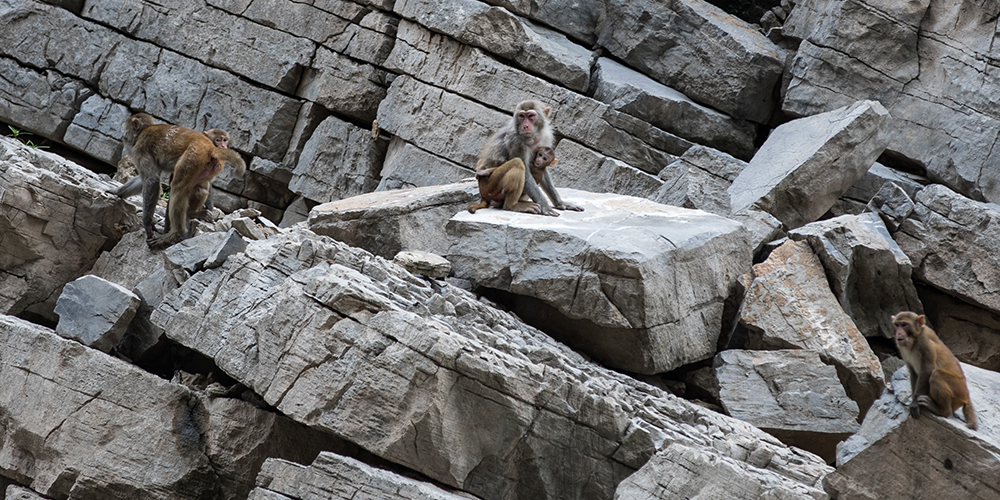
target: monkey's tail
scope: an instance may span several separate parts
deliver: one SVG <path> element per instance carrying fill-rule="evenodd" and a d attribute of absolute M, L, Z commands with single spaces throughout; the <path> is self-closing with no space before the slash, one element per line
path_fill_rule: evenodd
<path fill-rule="evenodd" d="M 214 148 L 212 152 L 213 157 L 221 162 L 229 162 L 236 171 L 237 175 L 241 177 L 244 175 L 246 168 L 246 164 L 240 155 L 234 150 L 228 149 Z"/>
<path fill-rule="evenodd" d="M 963 414 L 968 428 L 975 430 L 978 428 L 977 418 L 971 401 L 965 403 L 963 407 Z"/>

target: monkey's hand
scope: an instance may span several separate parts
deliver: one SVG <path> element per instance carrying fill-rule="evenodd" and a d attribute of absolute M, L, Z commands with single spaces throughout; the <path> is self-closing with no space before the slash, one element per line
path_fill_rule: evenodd
<path fill-rule="evenodd" d="M 557 211 L 550 207 L 544 206 L 540 206 L 540 213 L 541 215 L 557 217 L 560 215 Z"/>
<path fill-rule="evenodd" d="M 576 211 L 580 212 L 584 211 L 584 208 L 580 206 L 565 202 L 562 203 L 553 207 L 560 210 Z"/>
<path fill-rule="evenodd" d="M 920 407 L 916 400 L 919 398 L 914 398 L 913 403 L 909 407 L 910 413 L 913 418 L 920 418 Z M 926 397 L 925 395 L 921 397 Z"/>

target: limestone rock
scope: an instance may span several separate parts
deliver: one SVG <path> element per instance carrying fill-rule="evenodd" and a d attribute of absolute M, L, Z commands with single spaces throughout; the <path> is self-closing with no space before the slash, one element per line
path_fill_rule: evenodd
<path fill-rule="evenodd" d="M 74 117 L 72 122 L 66 129 L 63 139 L 66 144 L 87 152 L 92 156 L 109 163 L 116 164 L 121 157 L 122 151 L 122 124 L 131 114 L 125 106 L 113 102 L 98 95 L 93 95 L 86 99 L 80 106 L 80 112 Z"/>
<path fill-rule="evenodd" d="M 594 69 L 595 87 L 594 98 L 608 104 L 613 108 L 655 125 L 663 130 L 743 159 L 749 159 L 753 154 L 756 131 L 754 125 L 744 120 L 737 120 L 696 103 L 683 94 L 611 59 L 600 57 Z"/>
<path fill-rule="evenodd" d="M 729 216 L 731 211 L 727 189 L 747 164 L 729 155 L 704 146 L 694 146 L 684 153 L 679 160 L 665 167 L 658 176 L 664 183 L 649 199 L 670 205 L 703 210 L 722 216 Z"/>
<path fill-rule="evenodd" d="M 289 185 L 290 190 L 316 202 L 326 202 L 350 197 L 374 191 L 379 183 L 379 174 L 388 144 L 386 140 L 372 139 L 371 132 L 330 116 L 321 123 L 303 149 Z"/>
<path fill-rule="evenodd" d="M 320 47 L 312 64 L 313 69 L 308 70 L 303 82 L 299 84 L 298 95 L 334 111 L 368 122 L 374 119 L 379 102 L 386 97 L 386 71 L 371 65 L 359 62 L 339 53 Z M 345 5 L 349 2 L 339 2 Z"/>
<path fill-rule="evenodd" d="M 478 200 L 478 186 L 472 180 L 463 183 L 372 193 L 316 206 L 309 214 L 308 227 L 315 233 L 332 237 L 347 244 L 363 248 L 377 255 L 390 259 L 403 249 L 422 250 L 441 255 L 445 254 L 450 245 L 450 238 L 446 235 L 444 225 L 456 212 L 464 211 L 469 204 Z"/>
<path fill-rule="evenodd" d="M 819 455 L 828 461 L 834 461 L 836 444 L 859 430 L 857 404 L 848 398 L 834 368 L 821 362 L 818 353 L 803 350 L 747 351 L 741 350 L 725 350 L 715 357 L 715 371 L 720 387 L 720 401 L 728 414 L 773 434 L 787 444 L 803 448 Z"/>
<path fill-rule="evenodd" d="M 776 128 L 740 175 L 735 179 L 729 189 L 732 211 L 737 212 L 753 206 L 770 213 L 783 222 L 787 228 L 793 229 L 818 219 L 859 179 L 865 174 L 885 148 L 882 131 L 889 117 L 888 112 L 876 101 L 863 101 L 823 114 L 792 121 Z"/>
<path fill-rule="evenodd" d="M 283 500 L 287 499 L 316 500 L 324 499 L 337 500 L 470 500 L 470 496 L 452 493 L 433 485 L 370 466 L 356 460 L 331 453 L 321 453 L 309 467 L 278 459 L 272 459 L 265 462 L 258 476 L 258 486 L 251 494 L 248 500 Z"/>
<path fill-rule="evenodd" d="M 66 284 L 57 302 L 54 312 L 60 316 L 56 331 L 60 336 L 77 341 L 85 345 L 108 353 L 124 336 L 126 328 L 133 318 L 140 303 L 139 297 L 124 287 L 91 275 L 87 275 Z"/>
<path fill-rule="evenodd" d="M 321 449 L 337 449 L 337 440 L 309 430 L 278 415 L 232 399 L 210 399 L 78 343 L 61 338 L 52 331 L 9 316 L 0 316 L 0 402 L 5 414 L 0 460 L 5 475 L 51 498 L 118 498 L 175 499 L 244 498 L 253 486 L 253 473 L 268 456 L 307 461 Z"/>
<path fill-rule="evenodd" d="M 738 223 L 704 212 L 665 206 L 638 198 L 578 192 L 566 189 L 562 198 L 585 207 L 585 212 L 561 212 L 559 219 L 499 210 L 484 210 L 475 214 L 459 213 L 448 222 L 447 230 L 453 245 L 445 255 L 452 263 L 455 276 L 473 280 L 477 284 L 538 300 L 517 310 L 519 315 L 542 323 L 563 341 L 612 367 L 645 374 L 663 372 L 713 355 L 720 330 L 723 303 L 733 283 L 750 263 L 747 234 Z"/>
<path fill-rule="evenodd" d="M 878 214 L 890 232 L 895 233 L 904 220 L 911 215 L 915 207 L 915 203 L 902 187 L 892 182 L 887 182 L 871 199 L 866 206 L 867 210 Z"/>
<path fill-rule="evenodd" d="M 389 142 L 381 172 L 381 178 L 375 191 L 384 191 L 455 183 L 473 176 L 474 172 L 471 167 L 467 168 L 449 160 L 440 157 L 419 148 L 397 137 L 393 137 Z"/>
<path fill-rule="evenodd" d="M 118 197 L 105 193 L 114 185 L 99 179 L 97 175 L 55 155 L 25 146 L 12 139 L 0 137 L 0 255 L 0 313 L 9 314 L 33 313 L 55 321 L 53 310 L 63 284 L 84 274 L 93 264 L 101 248 L 110 248 L 128 231 L 140 225 L 134 207 Z"/>
<path fill-rule="evenodd" d="M 560 162 L 546 169 L 557 188 L 566 187 L 598 193 L 613 193 L 638 197 L 652 197 L 664 183 L 657 177 L 614 158 L 599 153 L 569 139 L 562 139 L 556 147 L 556 156 Z"/>
<path fill-rule="evenodd" d="M 225 234 L 222 241 L 209 256 L 204 263 L 204 268 L 212 268 L 220 266 L 230 256 L 236 253 L 244 251 L 246 247 L 246 242 L 239 234 L 235 226 Z"/>
<path fill-rule="evenodd" d="M 859 433 L 844 443 L 838 451 L 838 469 L 826 478 L 824 486 L 827 492 L 840 498 L 892 498 L 934 499 L 955 497 L 957 491 L 962 498 L 985 499 L 992 498 L 1000 488 L 996 472 L 1000 466 L 1000 430 L 992 416 L 997 413 L 1000 381 L 996 373 L 963 364 L 971 397 L 976 407 L 979 424 L 979 431 L 969 430 L 958 416 L 944 419 L 924 411 L 919 419 L 910 418 L 904 402 L 910 402 L 909 385 L 905 367 L 898 370 L 892 380 L 897 393 L 885 393 L 866 418 Z"/>
<path fill-rule="evenodd" d="M 753 280 L 748 289 L 739 313 L 739 323 L 748 329 L 749 341 L 748 346 L 752 349 L 808 349 L 817 351 L 825 363 L 833 364 L 849 397 L 857 402 L 862 416 L 886 386 L 879 361 L 851 319 L 843 310 L 830 290 L 821 262 L 805 242 L 788 241 L 772 252 L 765 262 L 753 266 Z"/>
<path fill-rule="evenodd" d="M 424 275 L 433 278 L 446 278 L 450 272 L 451 264 L 447 260 L 440 256 L 429 252 L 419 251 L 404 251 L 397 254 L 393 259 L 394 262 L 400 265 L 412 273 L 418 275 Z"/>
<path fill-rule="evenodd" d="M 1000 312 L 1000 257 L 995 250 L 995 241 L 1000 235 L 997 223 L 1000 219 L 1000 210 L 997 206 L 973 201 L 941 185 L 932 185 L 919 192 L 916 199 L 916 206 L 910 218 L 906 219 L 894 236 L 900 247 L 913 263 L 915 278 L 971 303 L 984 307 L 994 312 Z"/>
<path fill-rule="evenodd" d="M 811 223 L 787 233 L 790 239 L 807 242 L 823 264 L 833 292 L 844 311 L 849 315 L 860 332 L 866 336 L 880 336 L 891 340 L 895 334 L 890 315 L 900 311 L 922 312 L 923 308 L 911 278 L 912 266 L 910 260 L 891 237 L 878 215 L 868 212 L 859 216 L 845 215 L 832 219 Z"/>
<path fill-rule="evenodd" d="M 926 286 L 918 289 L 925 307 L 925 314 L 930 324 L 941 339 L 961 362 L 970 364 L 987 370 L 1000 371 L 1000 315 L 964 302 L 954 297 Z"/>
<path fill-rule="evenodd" d="M 5 500 L 50 500 L 27 488 L 12 484 L 7 487 L 5 494 Z"/>
<path fill-rule="evenodd" d="M 773 106 L 771 91 L 781 75 L 785 56 L 781 49 L 740 20 L 705 2 L 681 0 L 653 3 L 607 2 L 603 4 L 598 29 L 598 44 L 636 69 L 700 102 L 737 118 L 764 123 L 770 116 Z"/>
<path fill-rule="evenodd" d="M 58 137 L 60 131 L 72 123 L 78 108 L 77 100 L 94 93 L 83 81 L 65 75 L 53 70 L 40 70 L 3 55 L 5 50 L 0 47 L 0 72 L 5 76 L 0 81 L 0 115 L 15 128 L 29 130 L 48 138 Z M 42 139 L 35 137 L 32 143 L 39 144 Z M 4 126 L 5 135 L 10 131 Z M 5 30 L 12 24 L 6 23 Z M 8 15 L 1 10 L 0 14 Z"/>
<path fill-rule="evenodd" d="M 609 498 L 621 480 L 643 465 L 665 441 L 683 444 L 717 459 L 727 456 L 754 470 L 769 471 L 813 489 L 830 469 L 817 456 L 786 446 L 748 424 L 708 411 L 623 375 L 592 364 L 541 332 L 447 284 L 436 287 L 369 253 L 294 227 L 273 239 L 250 242 L 246 252 L 232 256 L 223 266 L 197 273 L 159 305 L 152 318 L 175 341 L 212 357 L 221 369 L 260 394 L 268 404 L 302 424 L 346 438 L 376 455 L 481 497 L 530 498 L 554 496 Z"/>

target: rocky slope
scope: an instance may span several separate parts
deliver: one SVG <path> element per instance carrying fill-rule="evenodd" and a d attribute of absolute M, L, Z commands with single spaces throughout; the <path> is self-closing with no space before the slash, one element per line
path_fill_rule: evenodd
<path fill-rule="evenodd" d="M 990 91 L 998 70 L 991 49 L 1000 7 L 954 1 L 804 0 L 737 10 L 765 14 L 753 25 L 703 1 L 322 0 L 76 1 L 0 0 L 0 120 L 22 136 L 0 139 L 0 473 L 7 498 L 91 499 L 562 498 L 996 498 L 1000 431 L 996 420 L 1000 333 L 998 254 L 991 243 L 1000 215 L 995 145 L 1000 119 Z M 161 253 L 146 249 L 136 205 L 106 193 L 116 182 L 32 145 L 43 145 L 105 173 L 122 159 L 121 122 L 135 111 L 198 130 L 224 128 L 250 167 L 245 178 L 217 177 L 212 192 L 227 216 Z M 465 212 L 478 193 L 470 178 L 479 149 L 524 98 L 552 105 L 559 163 L 551 172 L 564 198 L 586 209 L 552 218 L 492 210 Z M 980 427 L 969 431 L 960 418 L 908 417 L 909 383 L 893 345 L 890 315 L 902 310 L 922 312 L 964 364 Z"/>

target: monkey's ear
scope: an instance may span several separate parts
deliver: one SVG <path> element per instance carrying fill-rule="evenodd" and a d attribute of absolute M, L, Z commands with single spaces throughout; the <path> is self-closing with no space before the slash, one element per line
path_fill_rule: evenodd
<path fill-rule="evenodd" d="M 894 323 L 896 322 L 897 316 L 898 315 L 892 315 L 891 318 L 891 322 Z"/>
<path fill-rule="evenodd" d="M 918 315 L 916 319 L 917 325 L 922 328 L 925 324 L 925 316 L 923 315 Z"/>
<path fill-rule="evenodd" d="M 543 110 L 545 117 L 548 118 L 551 110 L 551 107 L 549 106 L 545 106 Z"/>
<path fill-rule="evenodd" d="M 203 135 L 205 135 L 205 136 L 210 138 L 208 131 L 203 131 Z"/>
<path fill-rule="evenodd" d="M 132 128 L 136 130 L 137 131 L 141 129 L 142 127 L 142 121 L 138 119 L 132 119 L 131 124 Z"/>

